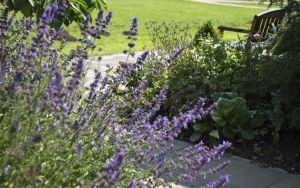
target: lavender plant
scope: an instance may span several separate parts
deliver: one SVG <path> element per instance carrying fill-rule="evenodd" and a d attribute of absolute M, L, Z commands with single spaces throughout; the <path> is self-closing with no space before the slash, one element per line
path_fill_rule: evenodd
<path fill-rule="evenodd" d="M 208 170 L 202 170 L 210 161 L 220 159 L 225 151 L 231 144 L 227 142 L 210 148 L 201 143 L 187 148 L 182 154 L 174 151 L 174 138 L 191 122 L 201 119 L 214 109 L 214 105 L 206 107 L 204 99 L 199 99 L 198 103 L 189 111 L 172 118 L 157 115 L 168 89 L 167 85 L 151 100 L 145 97 L 146 90 L 150 87 L 147 80 L 143 80 L 136 86 L 132 92 L 118 93 L 119 87 L 127 85 L 136 63 L 122 62 L 116 73 L 103 75 L 97 71 L 94 79 L 89 86 L 85 86 L 84 80 L 88 58 L 87 50 L 95 48 L 95 44 L 89 38 L 100 38 L 109 26 L 112 14 L 108 13 L 105 17 L 103 10 L 99 14 L 95 26 L 89 25 L 89 17 L 83 22 L 81 45 L 68 54 L 64 54 L 62 50 L 66 44 L 61 35 L 64 29 L 54 30 L 49 27 L 53 20 L 55 13 L 63 8 L 58 4 L 53 4 L 47 8 L 41 17 L 38 24 L 33 20 L 25 18 L 18 20 L 9 12 L 6 6 L 2 7 L 0 21 L 0 56 L 1 60 L 0 69 L 0 169 L 1 173 L 0 182 L 1 187 L 131 187 L 155 187 L 159 185 L 168 185 L 168 181 L 181 182 L 194 180 L 198 177 L 206 177 L 213 174 L 228 165 L 228 160 Z M 221 187 L 228 182 L 228 176 L 224 176 L 220 179 L 203 186 L 208 187 Z M 132 35 L 137 36 L 137 20 L 133 18 Z M 147 52 L 139 58 L 145 60 Z M 129 47 L 134 47 L 130 42 Z"/>

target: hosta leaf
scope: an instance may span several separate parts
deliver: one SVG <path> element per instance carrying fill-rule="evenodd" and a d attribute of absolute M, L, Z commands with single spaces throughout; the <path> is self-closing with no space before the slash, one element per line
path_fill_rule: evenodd
<path fill-rule="evenodd" d="M 222 131 L 222 133 L 226 138 L 230 138 L 230 139 L 234 138 L 235 134 L 235 132 L 229 127 L 227 126 L 226 125 Z"/>
<path fill-rule="evenodd" d="M 218 130 L 213 130 L 208 134 L 211 136 L 217 139 L 221 138 L 219 137 L 219 133 Z"/>
<path fill-rule="evenodd" d="M 216 125 L 223 126 L 227 123 L 226 122 L 224 118 L 223 119 L 221 112 L 220 114 L 218 110 L 217 110 L 215 111 L 211 114 L 212 119 L 218 124 Z"/>
<path fill-rule="evenodd" d="M 199 122 L 201 123 L 197 123 L 193 124 L 193 130 L 203 132 L 201 133 L 208 131 L 209 130 L 209 126 L 210 126 L 209 122 Z"/>
<path fill-rule="evenodd" d="M 246 129 L 248 130 L 243 130 L 242 133 L 242 137 L 247 140 L 251 140 L 255 138 L 256 134 L 256 132 L 255 131 L 251 129 Z"/>
<path fill-rule="evenodd" d="M 235 92 L 222 92 L 220 95 L 220 97 L 228 99 L 232 99 L 238 96 L 239 95 Z"/>
<path fill-rule="evenodd" d="M 190 140 L 191 142 L 195 142 L 195 141 L 199 140 L 202 134 L 202 133 L 198 131 L 194 131 L 192 135 L 190 136 Z"/>

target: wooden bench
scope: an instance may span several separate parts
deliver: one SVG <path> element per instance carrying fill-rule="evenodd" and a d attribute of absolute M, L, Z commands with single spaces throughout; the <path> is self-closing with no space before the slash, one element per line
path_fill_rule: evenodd
<path fill-rule="evenodd" d="M 249 30 L 237 28 L 223 26 L 219 26 L 218 28 L 223 35 L 224 31 L 229 31 L 245 33 L 251 34 L 251 36 L 252 36 L 257 33 L 261 36 L 262 39 L 266 39 L 268 36 L 268 34 L 274 32 L 283 19 L 285 13 L 284 9 L 272 9 L 274 10 L 269 10 L 265 12 L 263 12 L 254 16 L 252 23 L 251 29 Z"/>

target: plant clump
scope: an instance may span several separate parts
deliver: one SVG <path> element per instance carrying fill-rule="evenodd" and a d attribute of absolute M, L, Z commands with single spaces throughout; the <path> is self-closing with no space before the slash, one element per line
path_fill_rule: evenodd
<path fill-rule="evenodd" d="M 116 71 L 111 74 L 101 74 L 100 70 L 95 70 L 95 78 L 89 85 L 84 81 L 87 71 L 87 65 L 89 61 L 88 50 L 97 48 L 91 38 L 100 38 L 109 26 L 112 13 L 105 13 L 101 10 L 96 21 L 96 26 L 91 26 L 87 15 L 82 26 L 82 32 L 81 45 L 74 49 L 68 54 L 64 53 L 63 49 L 66 43 L 61 36 L 63 29 L 54 30 L 50 26 L 57 11 L 63 11 L 65 7 L 58 4 L 53 4 L 45 9 L 38 23 L 29 18 L 16 19 L 6 6 L 1 7 L 0 28 L 0 147 L 0 187 L 155 187 L 159 185 L 168 185 L 169 181 L 178 182 L 192 181 L 199 177 L 206 177 L 215 173 L 228 165 L 229 161 L 222 162 L 218 165 L 209 169 L 203 169 L 210 161 L 220 159 L 223 155 L 225 150 L 232 145 L 228 142 L 224 142 L 211 148 L 201 143 L 188 147 L 183 153 L 175 152 L 174 147 L 174 140 L 188 124 L 202 119 L 212 112 L 216 106 L 206 104 L 204 98 L 199 98 L 197 103 L 184 113 L 171 117 L 162 116 L 157 114 L 166 98 L 169 86 L 165 85 L 151 97 L 146 94 L 150 86 L 146 79 L 141 79 L 134 85 L 129 84 L 134 73 L 140 62 L 145 62 L 148 56 L 147 52 L 140 57 L 136 63 L 122 62 Z M 229 181 L 228 176 L 222 176 L 217 180 L 202 187 L 221 187 Z M 137 19 L 133 19 L 131 28 L 132 40 L 128 47 L 132 48 L 137 34 Z M 174 61 L 182 52 L 178 52 L 169 58 L 168 62 Z M 124 92 L 119 88 L 128 87 Z M 172 151 L 172 158 L 168 157 Z"/>

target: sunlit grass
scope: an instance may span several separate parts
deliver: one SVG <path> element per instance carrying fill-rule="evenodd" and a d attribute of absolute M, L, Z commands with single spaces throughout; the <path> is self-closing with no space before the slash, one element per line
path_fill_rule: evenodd
<path fill-rule="evenodd" d="M 167 22 L 176 21 L 185 24 L 189 24 L 194 32 L 203 23 L 206 21 L 211 20 L 215 27 L 222 25 L 238 27 L 246 29 L 250 27 L 253 16 L 258 13 L 264 11 L 261 9 L 246 8 L 209 4 L 178 0 L 124 0 L 120 1 L 114 0 L 108 0 L 109 10 L 114 12 L 113 23 L 110 27 L 109 31 L 112 35 L 109 37 L 104 37 L 95 43 L 103 49 L 102 54 L 106 54 L 121 53 L 123 50 L 128 48 L 127 45 L 128 41 L 122 32 L 129 29 L 131 22 L 131 18 L 134 16 L 139 19 L 139 36 L 135 50 L 140 51 L 144 49 L 148 49 L 152 47 L 145 25 L 148 21 Z M 75 36 L 79 36 L 80 32 L 77 24 L 72 24 L 68 29 L 69 32 Z M 238 40 L 237 33 L 225 32 L 224 38 L 228 40 Z M 92 14 L 95 19 L 97 15 L 96 11 L 92 13 Z M 68 45 L 68 49 L 72 48 L 76 44 Z M 245 34 L 240 34 L 238 35 L 242 36 Z M 98 51 L 93 52 L 98 54 Z"/>

